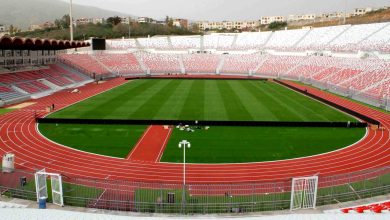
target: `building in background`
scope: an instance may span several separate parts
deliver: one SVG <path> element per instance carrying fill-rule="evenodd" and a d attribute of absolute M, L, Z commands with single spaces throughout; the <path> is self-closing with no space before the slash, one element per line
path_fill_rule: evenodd
<path fill-rule="evenodd" d="M 154 19 L 147 17 L 138 17 L 138 23 L 154 23 Z"/>
<path fill-rule="evenodd" d="M 220 30 L 224 29 L 229 30 L 256 30 L 259 28 L 260 22 L 258 21 L 228 21 L 216 22 L 204 21 L 195 22 L 200 30 L 204 31 L 211 30 Z"/>
<path fill-rule="evenodd" d="M 285 22 L 286 20 L 287 19 L 283 16 L 264 16 L 266 17 L 261 17 L 261 24 L 263 25 L 267 25 L 273 22 Z"/>
<path fill-rule="evenodd" d="M 189 23 L 187 19 L 182 19 L 178 18 L 180 19 L 173 19 L 173 26 L 179 27 L 182 28 L 188 29 L 188 25 Z"/>
<path fill-rule="evenodd" d="M 288 22 L 299 21 L 312 21 L 316 19 L 316 14 L 304 14 L 302 15 L 289 15 Z"/>

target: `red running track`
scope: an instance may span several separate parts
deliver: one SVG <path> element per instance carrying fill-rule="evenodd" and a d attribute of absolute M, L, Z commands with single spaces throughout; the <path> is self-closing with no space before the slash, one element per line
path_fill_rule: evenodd
<path fill-rule="evenodd" d="M 113 158 L 78 151 L 49 141 L 38 132 L 33 116 L 33 111 L 37 110 L 44 116 L 44 108 L 52 103 L 61 108 L 122 84 L 124 80 L 116 79 L 101 85 L 89 85 L 81 88 L 82 94 L 66 94 L 66 92 L 60 92 L 48 97 L 36 100 L 37 104 L 0 116 L 0 153 L 13 152 L 16 156 L 16 168 L 23 169 L 32 169 L 45 168 L 49 171 L 76 177 L 103 178 L 137 181 L 173 183 L 182 183 L 182 165 L 167 163 L 148 163 L 123 159 Z M 279 161 L 255 163 L 231 164 L 187 164 L 187 183 L 238 183 L 258 181 L 278 181 L 293 177 L 318 174 L 325 176 L 340 174 L 381 167 L 390 165 L 390 143 L 389 139 L 390 115 L 321 91 L 321 90 L 309 88 L 308 91 L 336 103 L 372 117 L 381 122 L 385 130 L 369 130 L 365 138 L 352 146 L 334 152 L 310 157 Z M 290 82 L 290 84 L 303 89 L 301 85 Z"/>
<path fill-rule="evenodd" d="M 165 129 L 164 126 L 158 125 L 150 125 L 147 129 L 139 141 L 134 148 L 130 153 L 127 159 L 133 161 L 155 163 L 160 161 L 161 157 L 166 146 L 172 131 L 172 129 L 170 128 Z"/>

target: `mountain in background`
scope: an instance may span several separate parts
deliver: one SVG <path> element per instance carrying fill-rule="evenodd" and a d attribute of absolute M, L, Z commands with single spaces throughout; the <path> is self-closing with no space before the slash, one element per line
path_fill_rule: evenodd
<path fill-rule="evenodd" d="M 0 24 L 6 25 L 7 27 L 12 24 L 13 25 L 24 30 L 28 29 L 31 24 L 41 24 L 47 21 L 52 21 L 53 23 L 56 18 L 60 18 L 64 15 L 69 13 L 69 3 L 64 1 L 58 0 L 0 0 Z M 118 12 L 106 10 L 100 8 L 88 6 L 73 4 L 73 17 L 76 18 L 86 17 L 87 18 L 106 18 L 112 16 L 129 16 L 129 15 Z"/>

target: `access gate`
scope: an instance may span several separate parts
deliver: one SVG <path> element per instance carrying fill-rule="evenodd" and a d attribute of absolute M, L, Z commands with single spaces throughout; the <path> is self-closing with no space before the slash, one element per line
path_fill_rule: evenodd
<path fill-rule="evenodd" d="M 47 177 L 50 176 L 51 182 L 52 200 L 55 205 L 63 206 L 63 195 L 62 182 L 62 178 L 60 174 L 50 173 L 45 172 L 44 168 L 43 170 L 39 171 L 35 174 L 35 182 L 36 186 L 37 202 L 42 197 L 48 198 Z"/>
<path fill-rule="evenodd" d="M 316 206 L 316 202 L 318 183 L 318 176 L 315 176 L 311 177 L 293 178 L 292 182 L 291 195 L 291 200 L 290 209 L 291 211 L 299 209 L 306 209 L 315 208 Z"/>

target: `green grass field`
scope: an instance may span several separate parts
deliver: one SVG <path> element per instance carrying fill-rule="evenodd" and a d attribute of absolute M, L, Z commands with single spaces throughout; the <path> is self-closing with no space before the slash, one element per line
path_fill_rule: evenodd
<path fill-rule="evenodd" d="M 70 124 L 39 124 L 39 128 L 42 134 L 48 138 L 64 145 L 80 150 L 93 153 L 115 157 L 125 158 L 136 144 L 139 139 L 142 135 L 146 128 L 146 126 L 140 125 L 141 126 L 118 125 L 92 125 Z"/>
<path fill-rule="evenodd" d="M 104 93 L 50 115 L 51 118 L 112 119 L 157 119 L 206 120 L 281 121 L 316 121 L 320 122 L 335 121 L 356 121 L 356 119 L 341 112 L 286 88 L 273 82 L 241 80 L 172 80 L 147 79 L 133 81 Z M 364 136 L 365 129 L 319 128 L 225 127 L 213 127 L 208 130 L 197 130 L 193 133 L 183 132 L 175 129 L 170 139 L 166 150 L 163 155 L 162 162 L 181 162 L 181 152 L 177 148 L 178 142 L 184 139 L 189 140 L 193 146 L 188 155 L 188 162 L 195 163 L 226 163 L 267 161 L 287 159 L 312 155 L 328 152 L 353 144 Z M 147 126 L 99 125 L 88 125 L 40 124 L 39 128 L 42 134 L 54 141 L 80 150 L 104 155 L 125 158 L 135 145 Z"/>
<path fill-rule="evenodd" d="M 236 120 L 259 121 L 357 121 L 355 119 L 323 104 L 288 89 L 273 82 L 241 80 L 172 80 L 151 79 L 147 80 L 136 80 L 97 96 L 50 115 L 51 118 L 73 118 L 96 119 L 144 119 L 215 120 L 223 120 L 232 121 Z"/>
<path fill-rule="evenodd" d="M 8 113 L 14 111 L 14 109 L 10 109 L 0 108 L 0 115 Z"/>
<path fill-rule="evenodd" d="M 286 127 L 212 127 L 208 130 L 196 130 L 192 133 L 175 129 L 168 143 L 161 160 L 163 162 L 182 162 L 182 150 L 178 149 L 178 143 L 182 140 L 188 140 L 191 144 L 191 148 L 187 150 L 186 157 L 187 163 L 220 163 L 243 162 L 255 162 L 279 160 L 308 156 L 324 153 L 342 148 L 352 144 L 361 139 L 365 135 L 365 130 L 360 128 L 324 128 Z"/>

